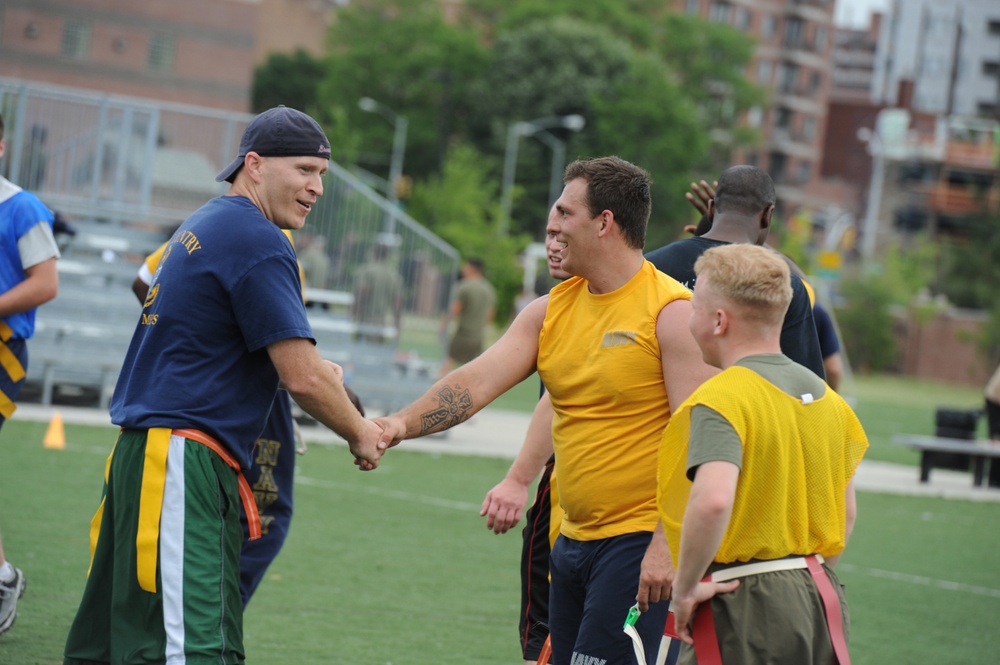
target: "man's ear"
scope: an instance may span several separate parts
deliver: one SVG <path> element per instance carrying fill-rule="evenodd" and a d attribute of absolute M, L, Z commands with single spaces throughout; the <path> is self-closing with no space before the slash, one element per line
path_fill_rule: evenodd
<path fill-rule="evenodd" d="M 711 225 L 714 220 L 714 216 L 716 210 L 714 202 L 714 198 L 708 200 L 707 212 L 705 214 L 708 224 L 709 228 L 711 228 Z"/>
<path fill-rule="evenodd" d="M 613 213 L 609 210 L 604 210 L 598 217 L 598 237 L 604 237 L 610 232 L 615 222 Z"/>
<path fill-rule="evenodd" d="M 715 312 L 715 324 L 713 330 L 713 336 L 722 336 L 728 329 L 728 315 L 726 311 L 722 309 L 717 309 Z"/>
<path fill-rule="evenodd" d="M 261 171 L 264 159 L 257 152 L 249 151 L 244 159 L 244 169 L 255 183 L 260 183 L 262 179 Z"/>
<path fill-rule="evenodd" d="M 760 227 L 763 231 L 770 228 L 772 215 L 775 208 L 776 207 L 772 204 L 765 209 L 761 214 L 760 219 Z"/>

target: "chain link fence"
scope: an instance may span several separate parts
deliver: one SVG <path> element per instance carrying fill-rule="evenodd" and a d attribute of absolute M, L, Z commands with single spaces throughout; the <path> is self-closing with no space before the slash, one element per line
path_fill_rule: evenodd
<path fill-rule="evenodd" d="M 108 377 L 125 354 L 119 340 L 130 335 L 140 311 L 128 288 L 144 257 L 166 240 L 195 208 L 227 191 L 228 184 L 214 182 L 214 175 L 238 153 L 239 140 L 252 115 L 0 78 L 0 112 L 4 117 L 6 150 L 0 161 L 0 174 L 38 195 L 76 234 L 61 236 L 60 297 L 39 309 L 34 358 L 40 359 L 32 373 L 43 386 L 43 401 L 60 386 L 60 366 L 69 377 L 68 364 L 87 365 L 87 352 L 49 352 L 62 338 L 78 341 L 86 331 L 116 348 L 93 358 L 100 381 L 79 379 L 107 393 Z M 439 360 L 442 353 L 437 332 L 460 267 L 458 252 L 371 189 L 341 165 L 332 162 L 324 183 L 325 193 L 308 218 L 307 226 L 293 235 L 304 270 L 311 318 L 323 354 L 349 364 L 351 357 L 380 357 L 399 372 L 431 374 L 425 363 L 413 359 Z M 374 315 L 364 309 L 396 300 L 363 288 L 374 278 L 372 264 L 396 277 L 378 283 L 399 284 L 401 311 Z M 380 347 L 380 353 L 370 354 L 370 347 Z"/>

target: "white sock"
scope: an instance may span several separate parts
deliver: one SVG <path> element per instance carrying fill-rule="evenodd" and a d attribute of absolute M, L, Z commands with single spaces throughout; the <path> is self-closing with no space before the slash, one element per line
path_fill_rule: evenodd
<path fill-rule="evenodd" d="M 13 580 L 15 576 L 15 572 L 14 567 L 7 560 L 0 568 L 0 582 L 9 582 Z"/>

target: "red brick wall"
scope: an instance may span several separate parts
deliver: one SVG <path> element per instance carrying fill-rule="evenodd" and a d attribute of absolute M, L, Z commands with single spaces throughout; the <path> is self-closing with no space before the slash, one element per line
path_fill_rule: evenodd
<path fill-rule="evenodd" d="M 993 367 L 989 366 L 976 340 L 981 334 L 987 318 L 984 313 L 959 310 L 953 310 L 938 314 L 921 323 L 914 314 L 898 318 L 895 326 L 899 351 L 901 373 L 910 376 L 978 387 L 984 386 Z"/>

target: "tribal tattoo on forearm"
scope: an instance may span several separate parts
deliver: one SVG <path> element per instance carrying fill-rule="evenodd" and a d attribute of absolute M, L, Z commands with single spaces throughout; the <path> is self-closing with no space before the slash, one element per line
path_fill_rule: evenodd
<path fill-rule="evenodd" d="M 444 430 L 467 420 L 471 415 L 473 404 L 471 392 L 457 385 L 453 387 L 444 386 L 438 391 L 439 407 L 420 416 L 421 422 L 420 436 Z"/>

